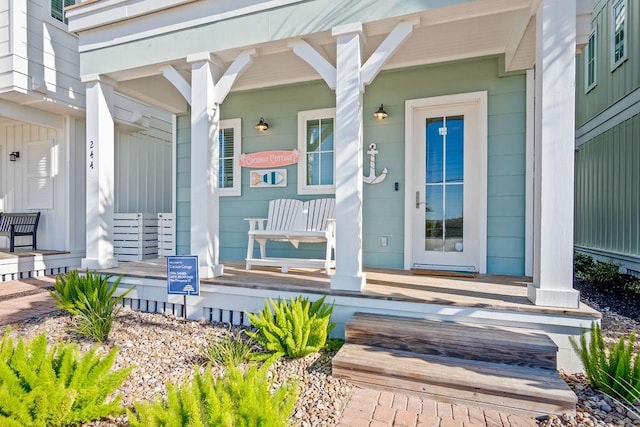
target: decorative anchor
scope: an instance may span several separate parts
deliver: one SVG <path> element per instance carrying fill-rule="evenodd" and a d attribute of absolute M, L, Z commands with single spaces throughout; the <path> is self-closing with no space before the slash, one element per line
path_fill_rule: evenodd
<path fill-rule="evenodd" d="M 383 170 L 380 176 L 375 176 L 375 164 L 376 162 L 375 157 L 379 152 L 375 143 L 371 143 L 367 152 L 370 156 L 370 168 L 368 176 L 363 177 L 363 181 L 368 184 L 377 184 L 382 182 L 385 178 L 388 172 L 386 167 Z"/>

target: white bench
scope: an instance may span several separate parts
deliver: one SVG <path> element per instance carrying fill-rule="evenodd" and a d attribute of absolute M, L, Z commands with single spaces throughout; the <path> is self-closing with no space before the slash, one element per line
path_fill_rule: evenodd
<path fill-rule="evenodd" d="M 286 273 L 289 267 L 312 268 L 323 268 L 328 275 L 331 268 L 335 266 L 335 262 L 332 258 L 332 254 L 335 250 L 335 222 L 334 217 L 335 199 L 327 198 L 311 200 L 304 202 L 294 199 L 277 199 L 269 202 L 268 218 L 245 218 L 249 223 L 246 269 L 250 270 L 252 266 L 276 266 L 281 267 L 281 271 Z M 326 243 L 325 259 L 291 258 L 282 258 L 266 257 L 266 242 L 270 241 L 285 241 L 290 243 L 297 249 L 300 242 L 309 243 Z M 254 258 L 254 241 L 259 244 L 260 258 Z"/>

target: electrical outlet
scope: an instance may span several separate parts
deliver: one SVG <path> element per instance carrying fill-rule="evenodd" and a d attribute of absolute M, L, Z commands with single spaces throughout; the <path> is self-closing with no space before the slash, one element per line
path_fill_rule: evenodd
<path fill-rule="evenodd" d="M 379 238 L 380 246 L 383 247 L 388 247 L 390 244 L 390 236 L 380 236 Z"/>

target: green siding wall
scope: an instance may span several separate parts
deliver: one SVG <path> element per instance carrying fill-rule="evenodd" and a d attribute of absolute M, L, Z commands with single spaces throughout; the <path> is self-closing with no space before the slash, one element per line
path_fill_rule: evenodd
<path fill-rule="evenodd" d="M 640 256 L 640 164 L 640 114 L 633 117 L 601 134 L 579 147 L 576 153 L 576 166 L 575 245 L 608 251 Z"/>
<path fill-rule="evenodd" d="M 366 90 L 364 97 L 364 146 L 375 142 L 380 153 L 376 159 L 378 169 L 388 168 L 389 174 L 382 184 L 364 186 L 363 227 L 364 249 L 364 265 L 372 267 L 403 268 L 404 222 L 404 101 L 410 99 L 484 90 L 488 91 L 488 221 L 487 264 L 489 273 L 504 274 L 524 274 L 525 181 L 525 75 L 499 76 L 499 58 L 489 58 L 479 60 L 381 73 Z M 323 82 L 319 82 L 229 94 L 221 109 L 221 119 L 242 117 L 242 152 L 297 148 L 297 111 L 335 106 L 335 95 Z M 221 260 L 243 260 L 246 254 L 247 226 L 244 217 L 266 216 L 268 200 L 281 197 L 295 197 L 305 200 L 314 196 L 297 196 L 297 166 L 288 166 L 288 186 L 284 188 L 249 188 L 249 169 L 242 170 L 242 197 L 222 197 L 220 209 L 221 221 Z M 188 192 L 188 161 L 183 163 L 188 137 L 179 119 L 178 134 L 178 251 L 188 250 L 188 226 L 181 213 L 188 213 Z M 307 245 L 296 251 L 287 243 L 272 246 L 274 255 L 322 257 L 321 247 Z M 376 121 L 372 115 L 382 102 L 390 116 L 384 121 Z M 261 133 L 253 128 L 261 116 L 270 124 L 269 132 Z M 390 245 L 384 248 L 379 245 L 379 236 L 390 236 Z M 364 155 L 365 174 L 368 172 L 368 155 Z M 395 191 L 395 182 L 399 184 L 399 191 Z"/>
<path fill-rule="evenodd" d="M 592 90 L 585 94 L 585 50 L 577 57 L 576 100 L 576 124 L 578 128 L 583 125 L 589 120 L 640 86 L 640 0 L 628 0 L 627 5 L 628 9 L 627 14 L 628 24 L 627 45 L 628 59 L 612 72 L 611 67 L 612 46 L 611 37 L 611 17 L 613 0 L 601 2 L 593 12 L 592 28 L 596 28 L 596 85 Z"/>

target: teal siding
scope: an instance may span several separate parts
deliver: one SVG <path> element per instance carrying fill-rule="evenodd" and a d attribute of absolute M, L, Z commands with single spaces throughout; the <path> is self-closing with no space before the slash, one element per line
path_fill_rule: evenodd
<path fill-rule="evenodd" d="M 599 2 L 599 7 L 593 11 L 592 28 L 596 28 L 596 86 L 585 95 L 585 51 L 577 56 L 576 96 L 576 122 L 578 128 L 640 86 L 640 1 L 634 0 L 627 0 L 627 22 L 627 45 L 628 59 L 612 72 L 611 67 L 612 46 L 611 39 L 611 16 L 613 0 Z"/>
<path fill-rule="evenodd" d="M 499 58 L 488 58 L 479 60 L 381 73 L 367 89 L 364 98 L 364 147 L 375 141 L 380 154 L 376 157 L 378 172 L 385 167 L 390 171 L 385 181 L 379 185 L 364 185 L 363 222 L 364 266 L 396 268 L 403 268 L 404 224 L 404 100 L 459 93 L 488 90 L 488 102 L 488 235 L 487 250 L 488 272 L 499 274 L 524 274 L 525 79 L 524 75 L 499 76 Z M 297 111 L 335 106 L 335 94 L 322 82 L 318 82 L 229 94 L 221 108 L 221 119 L 242 118 L 242 151 L 247 153 L 266 150 L 289 150 L 297 147 Z M 242 260 L 246 257 L 247 227 L 244 217 L 266 216 L 268 201 L 274 198 L 295 197 L 305 200 L 316 196 L 297 196 L 297 166 L 287 166 L 288 184 L 286 188 L 249 188 L 249 169 L 242 169 L 242 197 L 223 197 L 220 202 L 221 228 L 221 260 Z M 181 148 L 186 148 L 187 132 L 179 123 L 178 132 L 178 205 L 188 205 L 188 195 L 180 196 L 180 183 L 188 184 L 188 162 L 181 161 Z M 273 256 L 322 256 L 322 246 L 308 245 L 294 251 L 288 242 L 273 246 Z M 181 238 L 188 236 L 188 222 L 179 222 L 178 237 L 179 250 L 189 249 Z M 384 121 L 375 120 L 372 115 L 382 102 L 390 116 Z M 261 116 L 271 125 L 267 132 L 261 133 L 253 128 Z M 379 246 L 380 236 L 389 236 L 389 247 Z M 367 174 L 369 157 L 365 152 L 364 165 Z M 396 181 L 400 190 L 394 190 Z"/>
<path fill-rule="evenodd" d="M 606 131 L 579 147 L 576 153 L 576 171 L 575 194 L 576 198 L 575 217 L 575 244 L 590 248 L 636 256 L 640 256 L 640 167 L 640 113 L 628 120 Z"/>

